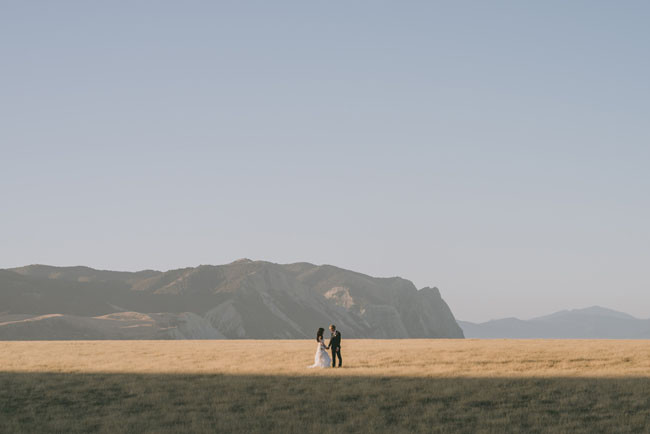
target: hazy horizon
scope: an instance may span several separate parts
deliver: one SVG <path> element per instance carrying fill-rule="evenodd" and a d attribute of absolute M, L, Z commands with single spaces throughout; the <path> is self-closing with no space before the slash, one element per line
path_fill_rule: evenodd
<path fill-rule="evenodd" d="M 546 2 L 537 4 L 468 2 L 448 4 L 338 3 L 126 3 L 94 4 L 67 1 L 54 3 L 5 3 L 0 6 L 1 119 L 0 138 L 0 269 L 39 263 L 131 271 L 229 263 L 243 257 L 281 263 L 304 262 L 329 264 L 379 277 L 400 276 L 422 286 L 437 286 L 457 319 L 478 322 L 505 317 L 529 318 L 561 310 L 599 305 L 643 318 L 650 318 L 650 229 L 649 174 L 650 62 L 648 50 L 650 5 L 642 2 Z"/>

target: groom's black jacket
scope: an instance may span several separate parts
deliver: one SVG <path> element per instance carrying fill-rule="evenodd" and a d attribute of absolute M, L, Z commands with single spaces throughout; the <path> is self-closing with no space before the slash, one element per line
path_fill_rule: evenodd
<path fill-rule="evenodd" d="M 335 331 L 332 335 L 329 342 L 329 347 L 334 348 L 340 348 L 341 344 L 341 335 L 339 331 Z"/>

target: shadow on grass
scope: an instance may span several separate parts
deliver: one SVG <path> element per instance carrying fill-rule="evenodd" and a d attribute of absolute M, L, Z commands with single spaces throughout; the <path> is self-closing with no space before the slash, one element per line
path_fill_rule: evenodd
<path fill-rule="evenodd" d="M 0 372 L 0 432 L 157 432 L 280 432 L 284 433 L 335 432 L 495 432 L 648 432 L 650 425 L 650 378 L 429 378 L 341 376 L 274 376 L 202 374 L 132 374 L 20 373 Z"/>

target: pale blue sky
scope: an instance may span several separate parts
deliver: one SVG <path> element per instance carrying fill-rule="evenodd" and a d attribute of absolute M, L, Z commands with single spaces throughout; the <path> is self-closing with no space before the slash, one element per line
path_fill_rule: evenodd
<path fill-rule="evenodd" d="M 380 276 L 402 275 L 421 286 L 438 286 L 459 319 L 478 320 L 507 316 L 529 317 L 561 309 L 598 304 L 650 318 L 650 84 L 650 4 L 646 2 L 575 1 L 513 2 L 261 2 L 64 2 L 1 1 L 0 12 L 0 268 L 39 263 L 131 270 L 226 263 L 241 257 L 279 262 L 305 261 L 332 264 Z"/>

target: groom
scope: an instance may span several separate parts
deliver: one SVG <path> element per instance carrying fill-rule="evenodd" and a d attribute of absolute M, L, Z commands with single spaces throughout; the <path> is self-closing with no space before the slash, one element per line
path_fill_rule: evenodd
<path fill-rule="evenodd" d="M 341 351 L 340 353 L 341 347 L 341 336 L 340 332 L 336 330 L 336 326 L 332 324 L 328 327 L 331 332 L 331 337 L 327 349 L 331 348 L 332 356 L 332 367 L 336 367 L 336 359 L 338 355 L 339 366 L 340 368 L 342 364 Z"/>

